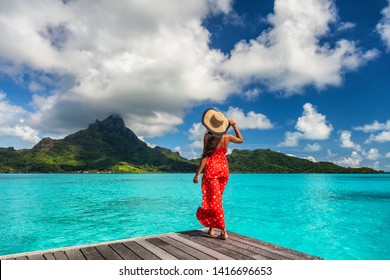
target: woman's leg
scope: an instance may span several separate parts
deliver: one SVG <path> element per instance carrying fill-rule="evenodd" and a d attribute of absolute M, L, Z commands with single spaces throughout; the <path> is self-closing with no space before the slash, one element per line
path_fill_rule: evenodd
<path fill-rule="evenodd" d="M 212 215 L 210 226 L 210 228 L 218 228 L 220 229 L 225 227 L 224 217 L 224 213 L 222 205 L 222 192 L 220 188 L 220 180 L 217 178 L 213 178 L 209 179 L 209 184 L 210 188 L 208 189 L 210 194 L 208 202 L 209 208 L 211 211 Z"/>
<path fill-rule="evenodd" d="M 217 178 L 213 178 L 205 179 L 203 176 L 202 185 L 203 199 L 202 203 L 202 207 L 198 208 L 196 215 L 200 223 L 205 226 L 209 228 L 209 234 L 212 235 L 214 234 L 214 228 L 224 228 L 225 226 L 223 216 L 223 210 L 221 202 L 221 194 L 219 185 L 219 181 Z"/>
<path fill-rule="evenodd" d="M 222 228 L 224 229 L 221 229 L 221 234 L 217 237 L 224 240 L 228 239 L 228 237 L 227 233 L 226 228 Z"/>
<path fill-rule="evenodd" d="M 221 196 L 221 207 L 223 210 L 222 205 L 222 196 L 228 181 L 228 177 L 222 177 L 218 179 L 220 180 L 219 181 Z M 221 234 L 217 237 L 224 240 L 226 240 L 228 238 L 227 231 L 226 232 L 226 227 L 222 227 L 224 228 L 221 228 Z"/>

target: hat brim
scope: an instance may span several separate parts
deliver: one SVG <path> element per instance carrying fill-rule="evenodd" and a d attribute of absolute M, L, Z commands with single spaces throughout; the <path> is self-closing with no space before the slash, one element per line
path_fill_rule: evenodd
<path fill-rule="evenodd" d="M 216 109 L 210 108 L 203 113 L 202 119 L 202 123 L 206 128 L 208 130 L 213 133 L 217 135 L 224 135 L 230 126 L 229 120 L 226 117 L 222 125 L 218 127 L 214 127 L 211 123 L 211 117 L 214 116 L 212 115 L 218 111 L 214 110 Z"/>

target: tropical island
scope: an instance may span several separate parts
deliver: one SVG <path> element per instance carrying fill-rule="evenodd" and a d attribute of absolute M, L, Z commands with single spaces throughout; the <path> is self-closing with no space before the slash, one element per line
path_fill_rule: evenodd
<path fill-rule="evenodd" d="M 179 152 L 174 152 L 166 148 L 158 147 L 151 148 L 144 142 L 140 140 L 132 130 L 126 127 L 123 119 L 118 115 L 113 114 L 103 121 L 97 120 L 86 128 L 57 141 L 48 137 L 44 138 L 31 149 L 0 148 L 0 173 L 164 173 L 191 173 L 196 171 L 199 160 L 189 160 L 180 156 Z M 384 173 L 379 171 L 366 167 L 358 168 L 345 168 L 329 162 L 315 162 L 305 159 L 293 157 L 267 149 L 247 150 L 239 150 L 235 149 L 228 157 L 231 173 Z"/>

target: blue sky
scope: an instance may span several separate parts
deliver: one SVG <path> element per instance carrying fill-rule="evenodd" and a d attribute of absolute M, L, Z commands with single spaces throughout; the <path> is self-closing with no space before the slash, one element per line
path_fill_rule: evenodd
<path fill-rule="evenodd" d="M 178 151 L 187 158 L 199 157 L 201 150 L 201 142 L 204 130 L 200 124 L 200 117 L 206 108 L 214 107 L 235 119 L 242 130 L 245 143 L 230 148 L 249 149 L 269 149 L 316 161 L 330 161 L 340 165 L 354 167 L 365 166 L 390 171 L 390 1 L 384 0 L 363 1 L 297 0 L 286 1 L 214 0 L 165 0 L 163 5 L 158 0 L 138 1 L 65 1 L 22 0 L 18 1 L 0 1 L 0 138 L 0 147 L 30 148 L 43 137 L 61 138 L 113 113 L 120 113 L 124 118 L 127 126 L 151 146 L 158 145 Z"/>

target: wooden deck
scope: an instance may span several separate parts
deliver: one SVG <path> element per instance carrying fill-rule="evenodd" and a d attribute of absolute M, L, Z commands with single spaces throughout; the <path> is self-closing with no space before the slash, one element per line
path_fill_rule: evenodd
<path fill-rule="evenodd" d="M 240 260 L 309 260 L 320 259 L 320 258 L 272 244 L 237 234 L 232 232 L 228 232 L 229 240 L 222 240 L 208 236 L 206 232 L 201 230 L 193 230 L 182 232 L 172 233 L 146 237 L 128 239 L 102 243 L 78 246 L 42 251 L 1 256 L 0 260 L 161 260 L 229 260 L 233 259 Z"/>

